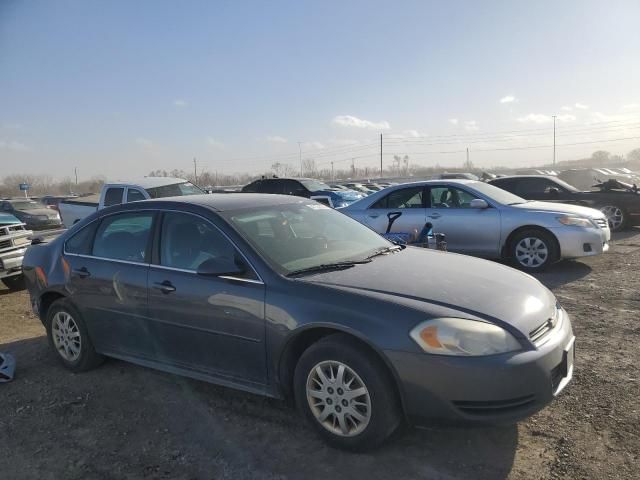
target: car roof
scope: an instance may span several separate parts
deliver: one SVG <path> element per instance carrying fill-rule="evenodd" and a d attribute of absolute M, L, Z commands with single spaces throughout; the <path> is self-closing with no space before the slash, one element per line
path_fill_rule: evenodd
<path fill-rule="evenodd" d="M 305 198 L 289 195 L 266 194 L 254 193 L 211 193 L 213 194 L 192 195 L 161 198 L 130 203 L 125 205 L 143 204 L 147 205 L 156 203 L 191 204 L 206 207 L 219 212 L 246 208 L 270 206 L 301 203 L 305 204 L 314 202 Z"/>
<path fill-rule="evenodd" d="M 511 175 L 500 177 L 493 179 L 491 179 L 487 182 L 492 183 L 496 181 L 512 179 L 529 178 L 542 178 L 546 179 L 557 180 L 557 177 L 553 175 L 544 175 L 538 174 L 540 175 Z"/>
<path fill-rule="evenodd" d="M 144 177 L 139 179 L 124 181 L 112 181 L 106 182 L 106 185 L 112 186 L 116 186 L 120 185 L 124 186 L 129 185 L 142 187 L 143 189 L 159 187 L 181 183 L 187 182 L 187 180 L 181 178 L 169 177 Z"/>

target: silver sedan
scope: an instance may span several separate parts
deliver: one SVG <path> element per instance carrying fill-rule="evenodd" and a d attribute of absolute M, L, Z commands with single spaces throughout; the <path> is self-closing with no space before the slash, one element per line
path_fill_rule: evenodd
<path fill-rule="evenodd" d="M 538 271 L 561 258 L 570 258 L 597 255 L 607 251 L 610 238 L 610 231 L 605 216 L 598 210 L 574 205 L 528 201 L 494 186 L 479 181 L 459 180 L 432 180 L 399 185 L 381 190 L 340 210 L 346 214 L 380 233 L 388 233 L 421 231 L 426 223 L 432 223 L 435 232 L 446 234 L 448 250 L 488 258 L 510 258 L 521 270 Z"/>

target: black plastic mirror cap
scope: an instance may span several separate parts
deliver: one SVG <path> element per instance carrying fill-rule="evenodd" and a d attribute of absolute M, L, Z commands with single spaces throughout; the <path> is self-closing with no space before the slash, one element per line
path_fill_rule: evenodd
<path fill-rule="evenodd" d="M 244 274 L 246 272 L 246 268 L 238 265 L 234 262 L 221 261 L 217 259 L 210 259 L 201 263 L 197 269 L 197 275 L 208 276 L 235 276 Z"/>

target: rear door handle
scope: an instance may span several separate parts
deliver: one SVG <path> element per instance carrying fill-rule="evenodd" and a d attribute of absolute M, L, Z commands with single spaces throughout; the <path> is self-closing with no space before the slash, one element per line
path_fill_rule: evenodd
<path fill-rule="evenodd" d="M 430 215 L 428 215 L 429 218 L 436 219 L 441 217 L 441 214 L 440 214 L 436 212 L 437 213 L 433 213 Z"/>
<path fill-rule="evenodd" d="M 176 287 L 172 285 L 170 281 L 166 280 L 162 282 L 155 282 L 153 288 L 157 289 L 161 291 L 166 294 L 176 291 Z"/>
<path fill-rule="evenodd" d="M 81 267 L 83 268 L 71 270 L 76 275 L 81 278 L 85 278 L 90 276 L 91 275 L 87 268 L 85 267 Z"/>
<path fill-rule="evenodd" d="M 379 214 L 371 214 L 367 216 L 371 217 L 369 218 L 374 218 L 374 219 L 379 217 Z"/>

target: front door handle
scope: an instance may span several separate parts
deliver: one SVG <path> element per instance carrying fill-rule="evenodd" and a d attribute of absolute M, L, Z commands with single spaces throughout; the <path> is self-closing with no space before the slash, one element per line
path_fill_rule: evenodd
<path fill-rule="evenodd" d="M 371 214 L 367 216 L 371 217 L 369 218 L 374 218 L 374 219 L 379 217 L 379 214 Z"/>
<path fill-rule="evenodd" d="M 172 285 L 171 281 L 166 280 L 162 282 L 155 282 L 153 288 L 157 289 L 161 291 L 166 294 L 176 291 L 176 287 Z"/>
<path fill-rule="evenodd" d="M 81 278 L 85 278 L 90 276 L 91 275 L 87 268 L 86 267 L 82 267 L 79 269 L 74 269 L 72 272 L 76 275 Z"/>
<path fill-rule="evenodd" d="M 435 212 L 430 215 L 428 215 L 429 218 L 436 219 L 441 217 L 441 214 L 440 214 L 436 212 Z"/>

